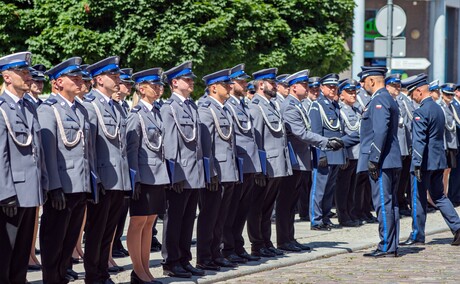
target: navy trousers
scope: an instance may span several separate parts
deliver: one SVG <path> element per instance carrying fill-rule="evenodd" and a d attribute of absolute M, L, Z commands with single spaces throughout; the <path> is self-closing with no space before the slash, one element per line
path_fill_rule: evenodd
<path fill-rule="evenodd" d="M 398 202 L 397 198 L 400 169 L 385 169 L 381 170 L 377 182 L 370 178 L 370 182 L 372 190 L 372 198 L 379 223 L 379 231 L 380 241 L 378 245 L 378 249 L 384 252 L 395 252 L 398 248 L 399 238 L 400 220 Z"/>
<path fill-rule="evenodd" d="M 433 201 L 440 211 L 446 223 L 453 233 L 460 229 L 460 219 L 451 202 L 443 193 L 443 170 L 438 170 L 434 171 L 422 171 L 422 181 L 418 182 L 413 174 L 411 174 L 412 196 L 412 231 L 410 238 L 421 243 L 425 241 L 425 230 L 427 202 L 427 190 L 428 190 Z"/>
<path fill-rule="evenodd" d="M 334 193 L 339 167 L 338 165 L 331 165 L 327 167 L 320 167 L 313 169 L 312 176 L 312 186 L 310 200 L 310 214 L 311 226 L 315 226 L 324 224 L 328 224 L 331 222 L 328 216 L 328 214 L 332 209 Z"/>

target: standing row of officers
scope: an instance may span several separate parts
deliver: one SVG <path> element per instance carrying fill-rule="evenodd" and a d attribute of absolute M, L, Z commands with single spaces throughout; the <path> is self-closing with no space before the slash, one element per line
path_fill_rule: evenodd
<path fill-rule="evenodd" d="M 294 238 L 294 220 L 297 210 L 302 218 L 309 219 L 313 230 L 328 230 L 376 221 L 370 212 L 371 199 L 377 215 L 381 243 L 366 257 L 397 256 L 399 229 L 398 190 L 403 198 L 409 192 L 413 219 L 413 232 L 404 245 L 423 244 L 428 192 L 454 234 L 453 244 L 460 245 L 460 221 L 454 207 L 444 193 L 443 179 L 444 169 L 456 162 L 458 141 L 455 130 L 460 124 L 455 107 L 443 100 L 440 107 L 431 97 L 437 92 L 436 87 L 428 84 L 424 74 L 406 79 L 403 84 L 412 98 L 400 93 L 401 81 L 398 75 L 385 76 L 388 70 L 380 67 L 362 67 L 360 82 L 351 79 L 339 80 L 338 74 L 329 74 L 321 78 L 311 77 L 308 70 L 278 76 L 276 67 L 254 72 L 251 86 L 243 64 L 204 76 L 207 93 L 196 103 L 190 99 L 195 79 L 190 61 L 163 72 L 159 67 L 134 73 L 120 70 L 118 56 L 110 57 L 88 66 L 82 65 L 81 57 L 73 57 L 45 71 L 51 82 L 52 95 L 40 105 L 25 98 L 34 75 L 41 72 L 30 67 L 31 55 L 28 51 L 0 57 L 0 68 L 4 82 L 0 103 L 0 143 L 2 171 L 0 175 L 0 210 L 1 283 L 26 283 L 27 264 L 32 243 L 36 207 L 43 205 L 40 236 L 44 283 L 68 283 L 67 273 L 86 210 L 85 283 L 113 283 L 107 270 L 110 248 L 126 197 L 130 197 L 130 222 L 127 239 L 129 253 L 134 265 L 130 283 L 158 283 L 149 271 L 149 256 L 153 222 L 158 214 L 164 214 L 162 255 L 164 275 L 186 278 L 205 275 L 205 270 L 215 270 L 282 254 L 311 249 Z M 130 111 L 111 97 L 120 90 L 121 79 L 134 83 L 138 102 Z M 191 242 L 198 204 L 196 266 L 192 266 Z M 158 103 L 165 81 L 171 89 L 172 96 L 163 103 Z M 276 248 L 271 238 L 271 218 L 274 210 L 276 217 Z M 250 254 L 244 248 L 243 229 L 246 223 L 251 247 Z M 456 85 L 447 84 L 442 87 L 442 99 L 455 91 Z M 331 210 L 335 199 L 339 224 L 331 223 Z M 459 196 L 458 183 L 453 182 L 448 192 L 455 198 Z M 87 90 L 85 81 L 92 81 L 92 91 Z M 249 101 L 245 90 L 252 90 L 253 96 Z"/>

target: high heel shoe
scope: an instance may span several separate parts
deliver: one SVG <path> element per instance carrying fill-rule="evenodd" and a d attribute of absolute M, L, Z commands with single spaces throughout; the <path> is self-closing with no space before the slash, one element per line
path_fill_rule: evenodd
<path fill-rule="evenodd" d="M 134 270 L 131 273 L 131 279 L 130 283 L 133 284 L 162 284 L 162 282 L 155 280 L 148 281 L 144 281 L 138 277 Z"/>

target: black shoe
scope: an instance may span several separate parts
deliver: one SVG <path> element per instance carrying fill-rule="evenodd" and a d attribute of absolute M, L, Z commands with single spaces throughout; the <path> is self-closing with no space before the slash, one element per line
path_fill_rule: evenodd
<path fill-rule="evenodd" d="M 155 280 L 144 281 L 138 277 L 134 270 L 131 273 L 131 279 L 130 283 L 133 284 L 161 284 L 162 282 Z"/>
<path fill-rule="evenodd" d="M 331 229 L 341 229 L 342 227 L 341 225 L 332 223 L 333 222 L 328 223 L 325 225 Z"/>
<path fill-rule="evenodd" d="M 36 248 L 35 249 L 35 253 L 36 255 L 40 255 L 40 250 Z"/>
<path fill-rule="evenodd" d="M 192 276 L 192 274 L 184 269 L 182 266 L 178 265 L 170 266 L 168 267 L 164 265 L 163 268 L 163 275 L 166 275 L 170 277 L 185 278 L 191 278 Z"/>
<path fill-rule="evenodd" d="M 129 254 L 128 250 L 127 250 L 123 247 L 120 249 L 118 250 L 120 251 L 127 256 L 129 256 Z"/>
<path fill-rule="evenodd" d="M 275 254 L 266 248 L 262 248 L 256 251 L 253 251 L 252 250 L 251 255 L 258 257 L 274 257 L 277 255 Z"/>
<path fill-rule="evenodd" d="M 194 276 L 203 276 L 205 275 L 205 271 L 204 270 L 193 267 L 188 261 L 186 264 L 182 264 L 183 269 L 189 272 Z"/>
<path fill-rule="evenodd" d="M 331 213 L 330 211 L 327 215 L 328 218 L 336 218 L 337 216 L 337 214 L 331 211 Z"/>
<path fill-rule="evenodd" d="M 454 237 L 453 242 L 450 244 L 456 246 L 460 245 L 460 229 L 456 231 Z"/>
<path fill-rule="evenodd" d="M 259 261 L 261 257 L 248 254 L 245 250 L 243 253 L 239 254 L 237 254 L 239 257 L 247 259 L 249 261 Z"/>
<path fill-rule="evenodd" d="M 115 284 L 114 281 L 109 278 L 107 279 L 102 283 L 107 284 Z"/>
<path fill-rule="evenodd" d="M 77 280 L 79 277 L 78 278 L 78 273 L 72 269 L 67 269 L 66 273 L 68 277 L 69 275 L 73 280 Z"/>
<path fill-rule="evenodd" d="M 127 255 L 124 254 L 121 250 L 117 250 L 113 249 L 112 252 L 112 257 L 115 258 L 123 258 L 127 256 Z"/>
<path fill-rule="evenodd" d="M 404 216 L 409 217 L 411 216 L 411 210 L 409 209 L 400 209 L 399 212 L 400 216 Z"/>
<path fill-rule="evenodd" d="M 404 246 L 419 245 L 424 245 L 425 243 L 421 241 L 413 240 L 412 238 L 408 238 L 406 241 L 402 242 L 399 243 L 400 246 Z"/>
<path fill-rule="evenodd" d="M 284 253 L 284 252 L 280 250 L 275 248 L 276 247 L 270 247 L 267 249 L 276 255 L 280 256 L 285 254 Z"/>
<path fill-rule="evenodd" d="M 294 252 L 301 252 L 301 249 L 295 245 L 291 243 L 287 243 L 287 244 L 278 245 L 278 249 L 285 251 Z"/>
<path fill-rule="evenodd" d="M 151 252 L 157 252 L 161 251 L 162 246 L 161 244 L 156 237 L 152 237 L 151 250 Z"/>
<path fill-rule="evenodd" d="M 196 267 L 201 269 L 204 270 L 220 271 L 220 266 L 211 261 L 207 262 L 201 263 L 197 263 Z"/>
<path fill-rule="evenodd" d="M 304 217 L 302 216 L 298 219 L 302 222 L 306 222 L 310 221 L 310 218 L 308 216 Z"/>
<path fill-rule="evenodd" d="M 226 255 L 226 259 L 233 263 L 240 263 L 242 264 L 247 263 L 248 259 L 244 258 L 239 256 L 234 253 L 231 254 L 227 256 Z"/>
<path fill-rule="evenodd" d="M 371 215 L 369 216 L 367 216 L 363 219 L 368 223 L 378 223 L 378 219 L 375 217 Z"/>
<path fill-rule="evenodd" d="M 303 244 L 301 244 L 296 240 L 292 241 L 291 244 L 292 244 L 301 249 L 302 250 L 309 251 L 312 249 L 308 246 Z"/>
<path fill-rule="evenodd" d="M 460 202 L 452 202 L 453 206 L 455 207 L 459 207 L 460 206 Z M 37 254 L 37 253 L 36 252 L 36 254 Z"/>
<path fill-rule="evenodd" d="M 363 254 L 364 257 L 372 257 L 376 258 L 387 257 L 398 257 L 398 253 L 396 251 L 394 252 L 384 252 L 378 249 L 375 250 L 375 251 L 368 253 Z"/>
<path fill-rule="evenodd" d="M 35 271 L 40 271 L 42 267 L 40 266 L 42 265 L 35 264 L 33 265 L 28 265 L 28 270 Z"/>
<path fill-rule="evenodd" d="M 340 225 L 343 227 L 359 227 L 360 225 L 361 224 L 357 221 L 353 220 L 348 220 L 346 221 L 340 222 Z"/>
<path fill-rule="evenodd" d="M 79 264 L 80 263 L 80 259 L 78 258 L 76 258 L 72 257 L 71 260 L 73 264 Z"/>
<path fill-rule="evenodd" d="M 197 242 L 196 238 L 193 238 L 191 242 L 191 245 L 196 245 L 197 243 Z"/>
<path fill-rule="evenodd" d="M 331 228 L 324 224 L 320 224 L 322 225 L 313 225 L 311 226 L 311 230 L 324 231 L 330 231 L 331 229 Z"/>
<path fill-rule="evenodd" d="M 226 267 L 231 268 L 238 267 L 238 265 L 237 263 L 233 263 L 225 258 L 217 258 L 213 260 L 214 263 L 222 267 Z"/>

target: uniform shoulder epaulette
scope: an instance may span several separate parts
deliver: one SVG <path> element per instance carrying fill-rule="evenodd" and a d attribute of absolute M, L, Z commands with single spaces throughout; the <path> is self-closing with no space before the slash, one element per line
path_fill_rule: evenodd
<path fill-rule="evenodd" d="M 259 99 L 253 99 L 251 102 L 254 104 L 259 104 Z"/>
<path fill-rule="evenodd" d="M 84 102 L 93 102 L 91 101 L 95 100 L 96 97 L 92 95 L 89 95 L 85 96 Z"/>
<path fill-rule="evenodd" d="M 290 105 L 294 105 L 294 107 L 297 103 L 295 101 L 291 100 L 289 102 Z"/>
<path fill-rule="evenodd" d="M 53 98 L 48 98 L 44 103 L 44 104 L 52 106 L 50 105 L 53 105 L 57 103 L 57 100 Z"/>
<path fill-rule="evenodd" d="M 164 104 L 171 104 L 173 101 L 173 99 L 169 99 L 165 101 Z"/>
<path fill-rule="evenodd" d="M 205 107 L 208 108 L 211 104 L 211 102 L 210 101 L 206 101 L 202 103 L 201 106 L 201 107 Z"/>
<path fill-rule="evenodd" d="M 137 105 L 135 106 L 131 109 L 132 114 L 133 113 L 137 113 L 140 109 L 141 111 L 141 106 Z"/>
<path fill-rule="evenodd" d="M 4 98 L 0 96 L 0 105 L 4 103 L 5 101 L 5 99 Z"/>

